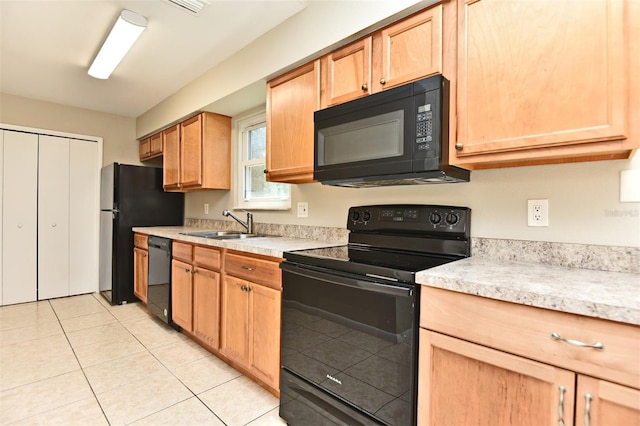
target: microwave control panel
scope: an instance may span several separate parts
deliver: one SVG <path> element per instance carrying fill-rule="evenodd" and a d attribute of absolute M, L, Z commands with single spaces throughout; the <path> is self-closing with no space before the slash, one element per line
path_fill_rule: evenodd
<path fill-rule="evenodd" d="M 441 90 L 437 90 L 429 91 L 415 96 L 415 115 L 416 119 L 415 148 L 414 147 L 415 158 L 437 158 L 440 154 L 440 106 L 439 97 Z"/>

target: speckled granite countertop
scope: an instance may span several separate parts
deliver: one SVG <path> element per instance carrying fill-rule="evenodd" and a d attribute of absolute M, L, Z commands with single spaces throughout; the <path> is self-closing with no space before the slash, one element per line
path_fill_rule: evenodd
<path fill-rule="evenodd" d="M 640 274 L 609 272 L 512 261 L 503 261 L 480 257 L 471 257 L 466 259 L 454 262 L 419 272 L 416 276 L 416 280 L 419 284 L 510 302 L 626 323 L 640 325 Z"/>
<path fill-rule="evenodd" d="M 308 239 L 284 237 L 263 237 L 242 239 L 220 240 L 189 236 L 181 234 L 184 232 L 202 232 L 208 229 L 192 227 L 164 227 L 134 227 L 132 231 L 145 234 L 168 238 L 175 240 L 230 249 L 279 258 L 280 259 L 285 251 L 325 247 L 340 245 L 334 242 L 326 242 Z"/>

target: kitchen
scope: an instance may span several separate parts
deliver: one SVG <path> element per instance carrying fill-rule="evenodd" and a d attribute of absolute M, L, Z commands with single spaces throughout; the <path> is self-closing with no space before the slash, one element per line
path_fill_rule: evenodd
<path fill-rule="evenodd" d="M 389 203 L 425 203 L 469 206 L 472 210 L 472 237 L 487 243 L 509 240 L 541 242 L 532 246 L 513 244 L 504 257 L 537 261 L 538 250 L 543 258 L 550 246 L 544 242 L 558 243 L 552 247 L 562 254 L 574 249 L 579 253 L 591 253 L 601 250 L 620 250 L 637 263 L 640 227 L 637 202 L 625 203 L 619 201 L 620 171 L 640 169 L 637 158 L 625 160 L 504 168 L 472 171 L 471 183 L 462 184 L 356 189 L 327 187 L 319 184 L 291 185 L 291 211 L 256 211 L 255 222 L 314 227 L 344 228 L 346 212 L 350 206 Z M 227 113 L 222 106 L 229 105 L 235 96 L 245 96 L 255 90 L 254 82 L 268 76 L 273 76 L 319 51 L 408 6 L 383 7 L 358 21 L 349 12 L 338 13 L 313 9 L 319 5 L 311 3 L 282 27 L 275 28 L 267 38 L 257 40 L 245 49 L 154 108 L 136 119 L 59 105 L 3 93 L 1 99 L 0 122 L 104 137 L 103 165 L 116 161 L 133 164 L 138 162 L 138 148 L 136 139 L 149 134 L 171 122 L 214 102 L 212 111 Z M 189 193 L 186 198 L 186 218 L 222 220 L 221 211 L 234 207 L 234 190 Z M 528 227 L 526 223 L 527 199 L 549 199 L 550 226 L 543 228 Z M 332 31 L 311 31 L 306 46 L 295 45 L 287 26 L 309 28 L 318 16 L 331 16 Z M 235 72 L 248 57 L 261 57 L 261 67 L 252 67 L 245 76 Z M 297 218 L 296 206 L 298 202 L 308 202 L 308 218 Z M 277 55 L 268 47 L 274 44 L 279 46 Z M 203 203 L 209 203 L 209 214 L 204 214 Z M 210 81 L 225 81 L 225 85 L 212 85 Z M 261 52 L 270 52 L 267 59 Z M 342 5 L 338 9 L 356 6 Z"/>

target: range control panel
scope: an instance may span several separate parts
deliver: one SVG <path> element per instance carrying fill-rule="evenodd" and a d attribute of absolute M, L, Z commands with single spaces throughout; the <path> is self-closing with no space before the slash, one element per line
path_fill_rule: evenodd
<path fill-rule="evenodd" d="M 347 224 L 347 228 L 352 231 L 371 231 L 431 233 L 458 234 L 469 234 L 471 209 L 464 207 L 433 205 L 374 205 L 370 206 L 350 207 Z"/>

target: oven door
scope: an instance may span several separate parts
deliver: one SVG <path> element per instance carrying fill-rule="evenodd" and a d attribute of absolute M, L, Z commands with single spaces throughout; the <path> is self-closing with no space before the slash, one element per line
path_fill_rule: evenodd
<path fill-rule="evenodd" d="M 389 283 L 385 281 L 304 267 L 285 261 L 281 266 L 283 273 L 282 338 L 282 379 L 291 382 L 291 376 L 308 385 L 314 391 L 292 392 L 286 386 L 282 386 L 280 415 L 291 424 L 306 416 L 297 411 L 302 408 L 323 413 L 337 410 L 347 417 L 350 409 L 375 422 L 388 425 L 414 425 L 416 416 L 418 286 Z M 368 424 L 355 416 L 344 423 L 334 421 L 323 424 Z"/>

